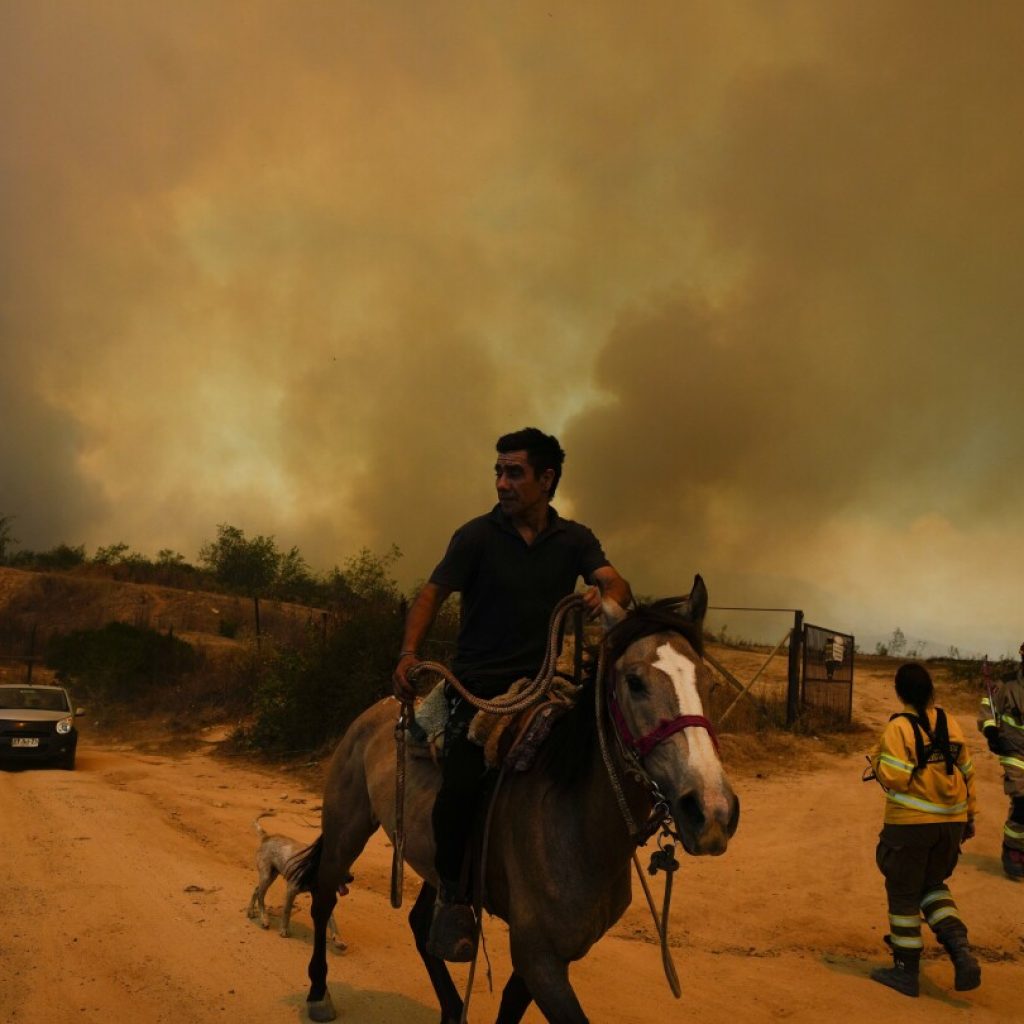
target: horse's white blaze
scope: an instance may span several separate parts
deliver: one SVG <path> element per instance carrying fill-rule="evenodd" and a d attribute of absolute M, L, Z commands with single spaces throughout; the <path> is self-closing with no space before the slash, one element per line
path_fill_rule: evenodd
<path fill-rule="evenodd" d="M 652 665 L 671 679 L 675 690 L 680 714 L 704 716 L 704 712 L 696 684 L 696 667 L 693 662 L 666 642 L 658 648 Z M 703 727 L 689 726 L 684 731 L 689 745 L 691 765 L 705 782 L 705 802 L 726 804 L 722 766 L 709 733 Z"/>

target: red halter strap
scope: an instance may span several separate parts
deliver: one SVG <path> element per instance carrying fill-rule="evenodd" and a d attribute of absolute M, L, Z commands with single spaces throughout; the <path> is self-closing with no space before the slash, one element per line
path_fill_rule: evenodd
<path fill-rule="evenodd" d="M 718 740 L 711 722 L 702 715 L 680 715 L 670 720 L 662 719 L 654 729 L 639 738 L 633 736 L 615 697 L 613 689 L 609 688 L 609 710 L 620 736 L 627 747 L 632 750 L 641 758 L 645 757 L 651 750 L 675 733 L 690 727 L 697 727 L 705 729 L 710 737 L 716 752 L 720 753 Z"/>

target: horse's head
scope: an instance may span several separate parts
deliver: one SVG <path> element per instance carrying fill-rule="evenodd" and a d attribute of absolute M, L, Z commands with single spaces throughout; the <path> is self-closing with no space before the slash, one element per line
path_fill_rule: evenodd
<path fill-rule="evenodd" d="M 702 625 L 707 606 L 707 591 L 699 575 L 688 598 L 657 602 L 624 615 L 608 632 L 609 652 L 614 666 L 609 685 L 610 713 L 625 744 L 631 747 L 668 802 L 686 852 L 696 855 L 723 853 L 739 822 L 739 802 L 724 774 L 714 733 L 703 711 L 711 679 L 702 657 Z M 606 606 L 606 618 L 615 611 Z"/>

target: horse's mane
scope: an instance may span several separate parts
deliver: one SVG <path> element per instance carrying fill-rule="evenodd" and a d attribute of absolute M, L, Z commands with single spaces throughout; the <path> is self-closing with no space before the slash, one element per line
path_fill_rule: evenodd
<path fill-rule="evenodd" d="M 589 662 L 575 706 L 554 723 L 551 733 L 539 754 L 537 769 L 546 773 L 561 788 L 569 788 L 578 782 L 591 763 L 591 754 L 597 741 L 594 709 L 597 657 L 592 657 Z M 635 604 L 627 613 L 626 617 L 609 630 L 605 637 L 605 662 L 609 669 L 631 644 L 644 637 L 663 632 L 674 632 L 683 636 L 701 657 L 704 651 L 702 626 L 683 613 L 688 610 L 687 597 L 671 597 L 648 603 Z"/>
<path fill-rule="evenodd" d="M 608 663 L 612 664 L 622 656 L 628 646 L 644 637 L 665 631 L 679 633 L 689 642 L 699 656 L 703 657 L 704 650 L 702 625 L 683 612 L 689 610 L 689 596 L 664 598 L 650 603 L 639 603 L 628 611 L 626 617 L 609 630 L 605 639 Z"/>

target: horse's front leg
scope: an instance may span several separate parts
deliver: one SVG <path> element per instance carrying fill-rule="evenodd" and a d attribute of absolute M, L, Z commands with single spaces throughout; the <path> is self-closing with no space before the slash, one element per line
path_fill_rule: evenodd
<path fill-rule="evenodd" d="M 517 973 L 513 972 L 507 982 L 503 992 L 496 1024 L 518 1024 L 532 1001 L 532 996 L 523 978 Z"/>
<path fill-rule="evenodd" d="M 548 948 L 541 937 L 521 936 L 512 937 L 512 958 L 516 973 L 520 976 L 529 996 L 533 999 L 550 1024 L 590 1024 L 568 979 L 568 962 L 558 956 Z"/>
<path fill-rule="evenodd" d="M 417 949 L 425 966 L 441 1008 L 441 1024 L 459 1024 L 462 1015 L 463 1003 L 444 961 L 428 952 L 427 946 L 436 896 L 436 889 L 425 881 L 408 917 Z"/>

